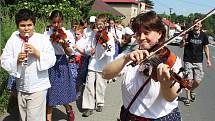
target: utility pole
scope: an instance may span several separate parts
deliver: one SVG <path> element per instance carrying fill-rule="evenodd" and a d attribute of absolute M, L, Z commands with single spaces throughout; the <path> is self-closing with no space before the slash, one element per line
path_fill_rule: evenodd
<path fill-rule="evenodd" d="M 170 10 L 170 20 L 171 22 L 171 17 L 172 9 L 174 8 L 169 8 Z"/>
<path fill-rule="evenodd" d="M 169 20 L 168 33 L 168 39 L 170 38 L 170 34 L 169 36 L 170 32 L 170 27 L 171 17 L 171 13 L 173 8 L 169 8 L 170 12 Z"/>

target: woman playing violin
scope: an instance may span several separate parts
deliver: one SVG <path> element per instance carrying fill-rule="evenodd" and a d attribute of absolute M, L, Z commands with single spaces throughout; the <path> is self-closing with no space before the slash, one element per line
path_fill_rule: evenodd
<path fill-rule="evenodd" d="M 133 24 L 132 22 L 132 27 L 136 36 L 137 42 L 139 45 L 139 49 L 128 53 L 121 53 L 122 56 L 115 60 L 104 68 L 102 74 L 103 78 L 108 79 L 113 78 L 118 75 L 122 75 L 123 80 L 121 88 L 122 92 L 123 105 L 121 109 L 120 117 L 121 121 L 135 120 L 136 121 L 181 121 L 180 113 L 178 107 L 178 103 L 177 99 L 178 95 L 177 91 L 179 87 L 179 83 L 174 84 L 170 89 L 171 84 L 172 85 L 173 81 L 170 74 L 170 69 L 176 71 L 182 66 L 181 61 L 177 56 L 174 62 L 173 61 L 172 67 L 166 64 L 161 63 L 154 67 L 147 61 L 134 67 L 130 66 L 126 66 L 132 61 L 139 63 L 144 59 L 150 56 L 150 49 L 154 48 L 164 41 L 166 31 L 164 26 L 162 22 L 162 18 L 158 16 L 155 12 L 151 11 L 146 13 L 140 14 L 135 18 Z M 131 102 L 134 97 L 143 84 L 147 84 L 146 85 L 137 97 L 135 101 L 130 105 Z M 155 70 L 156 72 L 155 77 L 152 76 Z M 146 74 L 146 72 L 150 74 Z"/>

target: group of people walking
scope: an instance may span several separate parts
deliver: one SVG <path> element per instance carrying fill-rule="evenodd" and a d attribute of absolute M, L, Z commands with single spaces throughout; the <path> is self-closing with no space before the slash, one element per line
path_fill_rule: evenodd
<path fill-rule="evenodd" d="M 83 114 L 83 116 L 88 117 L 95 108 L 97 112 L 103 111 L 105 91 L 107 84 L 107 80 L 103 79 L 101 73 L 104 66 L 113 60 L 115 49 L 116 35 L 115 36 L 108 30 L 106 25 L 108 18 L 102 14 L 97 16 L 96 21 L 91 24 L 96 24 L 96 28 L 91 28 L 94 26 L 86 26 L 87 22 L 81 21 L 83 22 L 72 23 L 70 30 L 66 30 L 62 25 L 64 20 L 62 12 L 58 10 L 54 10 L 49 17 L 50 21 L 50 25 L 43 34 L 37 33 L 34 29 L 36 25 L 36 19 L 33 12 L 28 9 L 20 9 L 16 15 L 15 19 L 18 30 L 13 33 L 6 44 L 1 57 L 1 64 L 4 69 L 8 71 L 12 78 L 8 83 L 9 88 L 17 90 L 18 103 L 21 120 L 38 121 L 52 121 L 53 106 L 62 105 L 65 107 L 69 120 L 72 121 L 75 119 L 73 108 L 69 103 L 76 101 L 80 94 L 81 88 L 84 84 L 82 99 L 82 108 L 86 110 Z"/>
<path fill-rule="evenodd" d="M 65 107 L 69 121 L 75 121 L 75 114 L 73 108 L 69 103 L 76 101 L 82 95 L 82 108 L 85 110 L 82 116 L 87 117 L 93 113 L 94 109 L 98 112 L 101 112 L 104 106 L 104 98 L 108 80 L 114 79 L 115 77 L 120 75 L 123 79 L 122 84 L 122 93 L 123 105 L 121 109 L 120 120 L 127 121 L 133 120 L 138 121 L 181 121 L 180 110 L 179 112 L 177 98 L 180 93 L 176 93 L 181 83 L 176 83 L 170 88 L 173 82 L 171 75 L 172 70 L 177 72 L 182 66 L 181 60 L 176 55 L 173 64 L 168 64 L 164 62 L 152 63 L 150 59 L 146 62 L 141 61 L 150 56 L 150 51 L 157 47 L 161 43 L 165 41 L 166 34 L 166 30 L 162 22 L 162 18 L 152 11 L 146 13 L 140 14 L 136 17 L 132 18 L 129 26 L 120 29 L 120 26 L 116 26 L 114 19 L 108 19 L 106 15 L 102 14 L 98 15 L 94 21 L 89 26 L 85 21 L 79 22 L 72 19 L 70 31 L 63 28 L 63 13 L 58 10 L 54 10 L 49 17 L 51 23 L 43 34 L 38 33 L 34 31 L 36 23 L 36 19 L 33 12 L 28 9 L 20 9 L 16 15 L 15 19 L 18 30 L 12 34 L 6 44 L 1 57 L 1 66 L 8 71 L 11 76 L 15 78 L 15 89 L 17 90 L 18 103 L 21 121 L 52 121 L 53 106 L 62 105 Z M 209 51 L 207 47 L 206 35 L 202 35 L 203 42 L 193 43 L 197 44 L 201 43 L 205 49 L 208 65 L 211 66 L 209 55 Z M 203 77 L 195 77 L 201 72 L 195 72 L 194 80 L 198 80 Z M 144 89 L 137 95 L 142 85 L 146 85 Z M 194 81 L 191 92 L 197 87 Z M 14 83 L 9 83 L 11 90 Z M 132 45 L 136 45 L 140 48 L 136 49 Z M 197 62 L 201 64 L 203 57 Z M 195 62 L 191 62 L 185 57 L 184 59 L 191 63 Z M 185 45 L 186 49 L 186 43 L 184 42 L 181 47 Z M 134 66 L 131 64 L 132 62 L 137 64 Z M 80 93 L 83 86 L 83 94 Z M 189 55 L 193 54 L 186 51 Z M 201 56 L 202 51 L 198 52 Z"/>

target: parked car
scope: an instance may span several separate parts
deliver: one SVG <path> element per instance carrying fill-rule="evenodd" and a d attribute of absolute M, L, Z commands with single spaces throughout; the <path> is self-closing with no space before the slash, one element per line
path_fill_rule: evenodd
<path fill-rule="evenodd" d="M 184 38 L 180 36 L 178 36 L 180 33 L 175 33 L 173 34 L 173 37 L 175 37 L 174 40 L 169 45 L 172 45 L 172 46 L 179 46 L 181 41 Z M 175 36 L 176 36 L 176 37 Z"/>
<path fill-rule="evenodd" d="M 211 41 L 215 41 L 214 37 L 212 36 L 208 36 L 208 40 Z"/>
<path fill-rule="evenodd" d="M 208 36 L 208 40 L 210 44 L 215 45 L 215 38 L 212 36 Z"/>
<path fill-rule="evenodd" d="M 175 39 L 172 43 L 180 43 L 183 38 L 184 37 L 178 36 L 180 33 L 175 33 L 172 35 L 176 38 Z M 175 37 L 176 36 L 178 37 Z"/>

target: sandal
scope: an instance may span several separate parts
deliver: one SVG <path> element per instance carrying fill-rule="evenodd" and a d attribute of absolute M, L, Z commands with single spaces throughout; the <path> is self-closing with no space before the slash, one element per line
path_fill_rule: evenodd
<path fill-rule="evenodd" d="M 74 121 L 75 119 L 74 111 L 72 110 L 72 106 L 70 106 L 71 110 L 67 111 L 65 112 L 67 112 L 68 120 L 69 121 Z"/>
<path fill-rule="evenodd" d="M 196 94 L 194 92 L 190 92 L 191 101 L 190 99 L 190 101 L 194 102 L 195 100 L 195 96 Z"/>
<path fill-rule="evenodd" d="M 190 100 L 188 99 L 187 98 L 184 102 L 185 107 L 186 106 L 190 106 Z"/>

